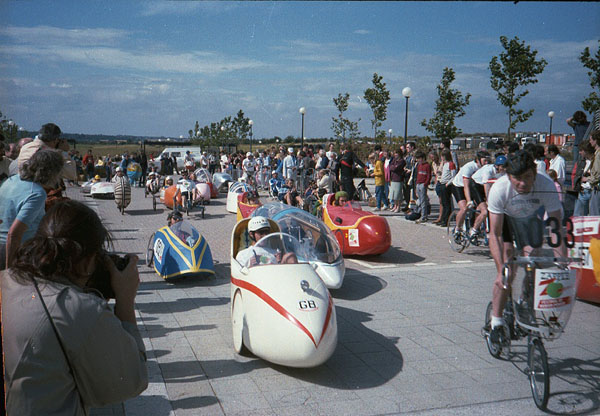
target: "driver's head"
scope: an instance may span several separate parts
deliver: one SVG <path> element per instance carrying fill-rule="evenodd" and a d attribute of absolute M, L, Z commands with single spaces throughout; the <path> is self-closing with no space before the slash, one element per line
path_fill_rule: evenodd
<path fill-rule="evenodd" d="M 335 201 L 336 205 L 341 206 L 347 203 L 349 199 L 348 193 L 344 191 L 338 191 L 335 195 Z"/>
<path fill-rule="evenodd" d="M 532 155 L 528 152 L 524 150 L 520 150 L 512 154 L 509 154 L 506 166 L 506 172 L 513 187 L 518 193 L 527 193 L 531 191 L 536 177 L 536 165 Z"/>
<path fill-rule="evenodd" d="M 260 216 L 255 217 L 251 218 L 248 224 L 248 230 L 250 238 L 255 242 L 259 240 L 266 235 L 268 235 L 271 231 L 270 224 L 266 217 Z"/>
<path fill-rule="evenodd" d="M 177 210 L 175 210 L 169 214 L 167 218 L 168 225 L 170 226 L 174 224 L 183 220 L 183 218 L 182 213 Z"/>
<path fill-rule="evenodd" d="M 507 159 L 505 155 L 501 154 L 496 157 L 495 162 L 495 167 L 498 173 L 503 173 L 506 171 Z"/>

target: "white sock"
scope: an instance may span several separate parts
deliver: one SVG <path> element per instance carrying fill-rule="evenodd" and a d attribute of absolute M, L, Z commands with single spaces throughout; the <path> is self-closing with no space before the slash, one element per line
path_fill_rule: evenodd
<path fill-rule="evenodd" d="M 492 315 L 491 318 L 491 327 L 494 328 L 498 326 L 502 326 L 505 325 L 505 322 L 503 318 L 501 317 L 496 317 Z"/>

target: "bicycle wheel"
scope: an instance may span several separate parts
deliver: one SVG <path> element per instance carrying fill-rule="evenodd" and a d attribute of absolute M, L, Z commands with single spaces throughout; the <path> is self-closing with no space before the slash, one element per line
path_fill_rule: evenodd
<path fill-rule="evenodd" d="M 153 249 L 154 245 L 154 239 L 155 233 L 152 233 L 152 234 L 149 239 L 146 254 L 146 264 L 148 267 L 152 267 L 153 263 L 154 253 Z"/>
<path fill-rule="evenodd" d="M 156 204 L 157 204 L 156 200 L 156 196 L 154 195 L 152 196 L 153 202 L 153 210 L 156 211 Z"/>
<path fill-rule="evenodd" d="M 491 321 L 492 305 L 490 301 L 486 309 L 484 330 L 488 334 L 485 336 L 486 342 L 487 347 L 490 354 L 495 358 L 499 358 L 502 352 L 502 346 L 498 344 L 491 341 L 489 333 L 491 332 Z"/>
<path fill-rule="evenodd" d="M 121 215 L 124 215 L 125 206 L 124 203 L 120 206 L 120 209 Z"/>
<path fill-rule="evenodd" d="M 460 253 L 467 247 L 468 243 L 468 239 L 466 233 L 464 229 L 464 222 L 463 226 L 455 231 L 456 223 L 456 217 L 457 213 L 455 210 L 450 216 L 448 220 L 447 230 L 448 240 L 451 248 L 456 252 Z"/>
<path fill-rule="evenodd" d="M 544 346 L 541 340 L 538 337 L 531 339 L 531 335 L 528 345 L 528 357 L 529 377 L 532 394 L 535 403 L 538 408 L 545 411 L 548 402 L 550 387 L 550 377 L 547 356 Z"/>

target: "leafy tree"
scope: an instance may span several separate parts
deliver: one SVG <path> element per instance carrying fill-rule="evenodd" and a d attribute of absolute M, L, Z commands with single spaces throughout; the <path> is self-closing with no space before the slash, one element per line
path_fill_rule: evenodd
<path fill-rule="evenodd" d="M 15 142 L 18 138 L 18 132 L 19 126 L 11 120 L 7 119 L 5 115 L 0 111 L 0 130 L 5 138 L 7 142 Z"/>
<path fill-rule="evenodd" d="M 377 137 L 377 128 L 381 126 L 383 121 L 387 120 L 387 108 L 390 101 L 390 94 L 386 87 L 386 83 L 382 82 L 383 77 L 379 75 L 375 72 L 372 79 L 373 88 L 369 88 L 364 91 L 364 98 L 371 108 L 373 115 L 373 119 L 371 120 L 371 124 L 374 130 L 374 137 Z"/>
<path fill-rule="evenodd" d="M 594 58 L 591 56 L 589 47 L 586 47 L 581 54 L 579 59 L 585 68 L 589 68 L 588 74 L 590 78 L 590 84 L 592 89 L 597 88 L 600 92 L 600 40 L 598 40 L 599 46 Z M 585 111 L 592 113 L 600 109 L 600 96 L 594 91 L 581 103 Z"/>
<path fill-rule="evenodd" d="M 338 111 L 338 117 L 332 117 L 332 124 L 331 128 L 336 137 L 342 137 L 344 143 L 347 137 L 346 133 L 348 133 L 348 137 L 355 137 L 359 135 L 358 128 L 358 122 L 353 122 L 343 116 L 344 112 L 348 109 L 349 93 L 339 94 L 337 98 L 333 98 L 333 101 Z"/>
<path fill-rule="evenodd" d="M 533 109 L 526 111 L 515 108 L 522 98 L 528 94 L 529 90 L 519 90 L 519 88 L 538 82 L 536 76 L 542 73 L 547 63 L 545 59 L 536 60 L 537 52 L 516 37 L 509 41 L 506 36 L 501 36 L 500 41 L 505 51 L 491 59 L 489 66 L 491 73 L 491 86 L 497 93 L 498 98 L 502 105 L 508 108 L 509 121 L 507 138 L 510 139 L 510 131 L 519 123 L 527 121 L 534 113 Z"/>
<path fill-rule="evenodd" d="M 455 126 L 455 119 L 465 115 L 465 108 L 469 103 L 471 95 L 467 93 L 464 97 L 459 90 L 451 88 L 451 84 L 455 79 L 455 73 L 453 69 L 446 67 L 443 71 L 441 83 L 437 86 L 437 90 L 439 98 L 436 100 L 435 113 L 434 117 L 428 120 L 424 119 L 420 124 L 435 136 L 439 138 L 452 140 L 463 132 Z"/>
<path fill-rule="evenodd" d="M 237 142 L 247 139 L 249 134 L 250 128 L 248 123 L 250 119 L 244 116 L 244 112 L 240 109 L 237 114 L 235 118 L 231 122 L 231 127 L 233 135 Z"/>

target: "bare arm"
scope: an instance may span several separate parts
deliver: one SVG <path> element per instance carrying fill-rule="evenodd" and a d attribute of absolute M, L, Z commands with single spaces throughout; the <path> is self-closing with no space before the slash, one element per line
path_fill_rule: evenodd
<path fill-rule="evenodd" d="M 504 216 L 503 214 L 498 214 L 489 212 L 490 228 L 489 238 L 489 242 L 490 252 L 494 260 L 498 272 L 502 271 L 505 261 L 503 251 L 503 244 L 502 231 Z"/>
<path fill-rule="evenodd" d="M 21 244 L 22 239 L 23 235 L 28 228 L 27 224 L 24 223 L 17 219 L 15 219 L 12 224 L 9 230 L 7 235 L 6 248 L 6 268 L 9 268 L 15 255 Z"/>

